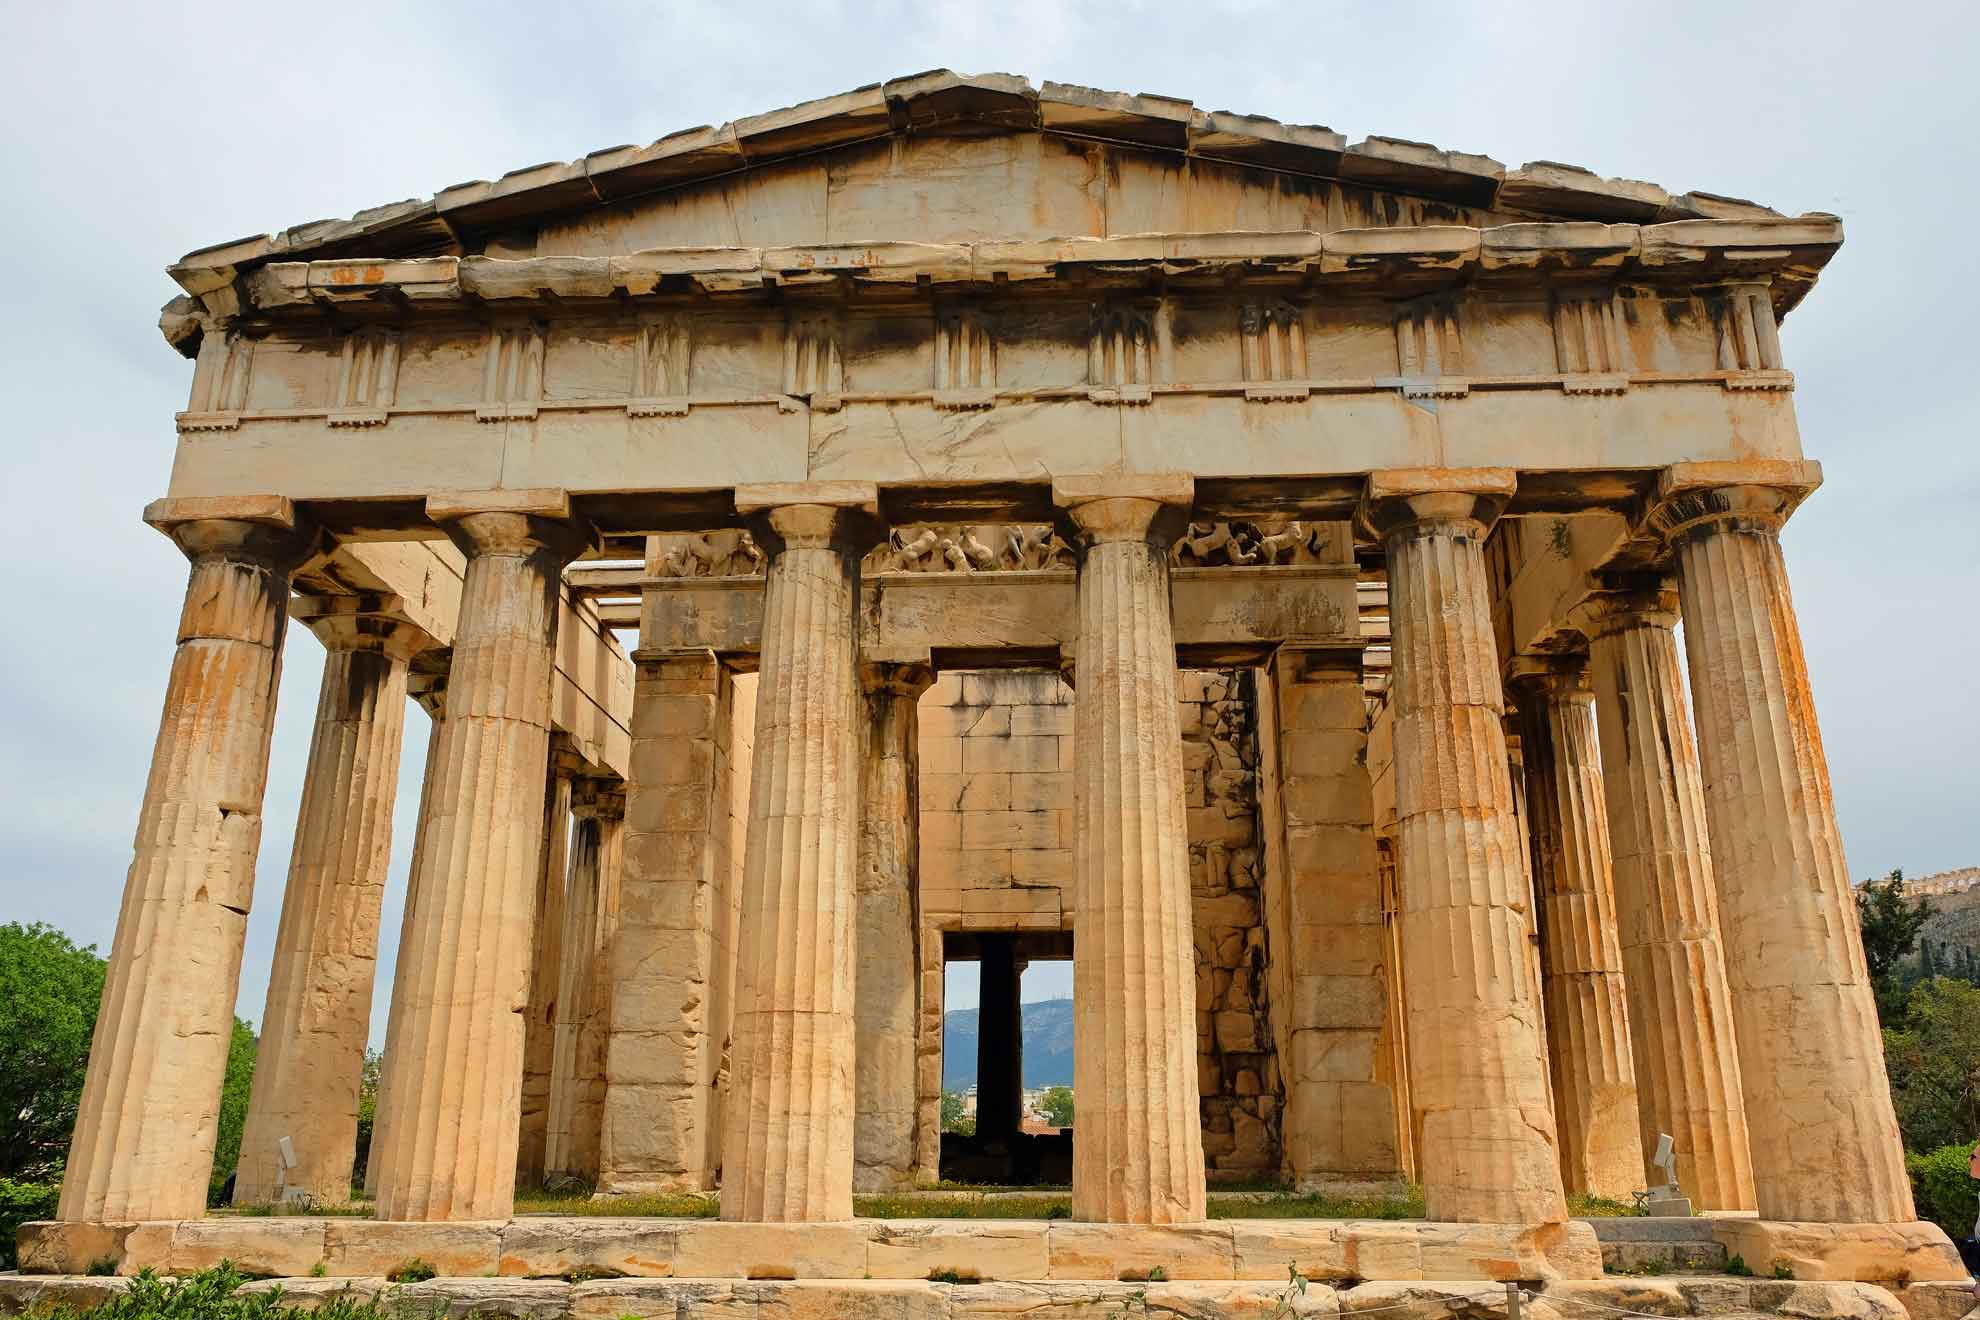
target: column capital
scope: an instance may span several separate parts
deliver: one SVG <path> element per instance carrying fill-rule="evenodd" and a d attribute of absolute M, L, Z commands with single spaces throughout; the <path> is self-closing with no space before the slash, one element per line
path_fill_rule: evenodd
<path fill-rule="evenodd" d="M 408 679 L 408 693 L 435 722 L 444 721 L 446 693 L 451 672 L 452 648 L 433 647 L 419 652 L 413 659 Z"/>
<path fill-rule="evenodd" d="M 551 776 L 575 781 L 582 773 L 586 764 L 584 756 L 578 751 L 575 741 L 569 733 L 553 732 L 550 739 L 547 772 Z"/>
<path fill-rule="evenodd" d="M 1052 501 L 1072 524 L 1077 542 L 1086 545 L 1145 540 L 1166 554 L 1194 502 L 1194 478 L 1187 474 L 1097 474 L 1053 478 Z"/>
<path fill-rule="evenodd" d="M 916 699 L 933 684 L 936 676 L 932 666 L 924 662 L 864 661 L 860 665 L 860 677 L 863 690 L 870 694 L 885 692 Z"/>
<path fill-rule="evenodd" d="M 1356 521 L 1378 540 L 1427 524 L 1471 525 L 1481 537 L 1509 503 L 1518 484 L 1514 470 L 1503 468 L 1411 468 L 1376 470 L 1368 475 Z"/>
<path fill-rule="evenodd" d="M 453 491 L 428 495 L 425 512 L 466 556 L 493 555 L 531 556 L 544 552 L 561 562 L 569 562 L 597 544 L 596 533 L 584 519 L 572 515 L 567 491 L 548 489 Z"/>
<path fill-rule="evenodd" d="M 1674 581 L 1658 574 L 1599 576 L 1591 593 L 1568 613 L 1568 622 L 1592 640 L 1634 627 L 1675 628 L 1679 620 L 1678 590 Z"/>
<path fill-rule="evenodd" d="M 1592 696 L 1588 656 L 1585 652 L 1541 655 L 1531 654 L 1516 656 L 1504 667 L 1504 685 L 1517 702 L 1530 693 L 1538 700 L 1549 701 L 1580 699 Z"/>
<path fill-rule="evenodd" d="M 435 645 L 433 637 L 406 617 L 400 597 L 390 595 L 294 597 L 289 604 L 290 618 L 309 627 L 327 651 L 378 652 L 401 661 L 409 661 L 412 656 Z"/>
<path fill-rule="evenodd" d="M 148 503 L 143 514 L 144 521 L 172 539 L 190 560 L 214 557 L 262 563 L 287 577 L 318 551 L 322 536 L 312 519 L 297 510 L 290 498 L 272 495 L 214 497 L 164 498 Z"/>
<path fill-rule="evenodd" d="M 1822 483 L 1821 464 L 1805 460 L 1761 460 L 1757 461 L 1678 463 L 1662 470 L 1644 518 L 1646 528 L 1670 545 L 1712 530 L 1777 532 L 1797 506 Z"/>
<path fill-rule="evenodd" d="M 879 508 L 877 484 L 868 482 L 832 481 L 793 483 L 763 483 L 738 486 L 735 490 L 736 511 L 750 521 L 753 534 L 764 550 L 773 557 L 786 548 L 824 548 L 864 553 L 879 536 Z"/>
<path fill-rule="evenodd" d="M 626 787 L 623 781 L 592 776 L 578 776 L 572 780 L 571 812 L 579 819 L 610 820 L 623 820 L 625 811 Z"/>

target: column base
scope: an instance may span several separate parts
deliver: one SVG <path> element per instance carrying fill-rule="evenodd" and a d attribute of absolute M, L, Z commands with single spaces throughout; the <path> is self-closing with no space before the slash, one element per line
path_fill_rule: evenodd
<path fill-rule="evenodd" d="M 1822 1223 L 1730 1218 L 1714 1219 L 1712 1234 L 1725 1248 L 1729 1257 L 1738 1256 L 1757 1277 L 1787 1276 L 1806 1281 L 1848 1281 L 1883 1284 L 1934 1281 L 1967 1281 L 1970 1277 L 1948 1235 L 1934 1223 Z"/>

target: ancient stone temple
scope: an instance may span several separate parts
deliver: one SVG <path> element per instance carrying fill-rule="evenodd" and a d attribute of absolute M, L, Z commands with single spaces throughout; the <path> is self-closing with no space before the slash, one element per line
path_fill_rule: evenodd
<path fill-rule="evenodd" d="M 1600 1276 L 1600 1249 L 1570 1196 L 1623 1198 L 1665 1180 L 1648 1158 L 1669 1134 L 1680 1188 L 1726 1250 L 1815 1279 L 1963 1278 L 1946 1238 L 1913 1211 L 1779 533 L 1821 474 L 1802 452 L 1779 329 L 1842 243 L 1839 221 L 1540 163 L 1511 170 L 1488 158 L 1059 84 L 932 73 L 187 255 L 161 329 L 194 366 L 169 488 L 144 514 L 188 556 L 191 573 L 58 1223 L 25 1230 L 41 1261 L 190 1262 L 275 1242 L 269 1273 L 375 1274 L 407 1255 L 455 1262 L 449 1273 L 570 1274 L 537 1221 L 512 1217 L 516 1188 L 577 1179 L 602 1195 L 719 1190 L 720 1222 L 597 1220 L 588 1252 L 622 1275 L 922 1282 L 960 1259 L 991 1280 L 1169 1280 L 1552 1279 Z M 264 783 L 280 656 L 293 618 L 328 651 L 236 1189 L 240 1204 L 369 1190 L 376 1219 L 203 1220 L 262 811 Z M 1070 1181 L 1073 1223 L 909 1228 L 855 1217 L 854 1192 L 912 1189 L 973 1158 L 1013 1178 Z M 1044 959 L 1073 964 L 1076 1123 L 1063 1140 L 1019 1131 L 1020 976 Z M 1420 1181 L 1427 1218 L 1382 1225 L 1205 1219 L 1218 1183 L 1266 1178 L 1305 1188 Z M 982 964 L 976 1145 L 945 1151 L 940 1125 L 945 970 Z M 391 996 L 384 1076 L 368 1168 L 353 1167 L 358 1077 L 374 993 Z M 384 874 L 395 827 L 416 840 L 395 976 L 373 991 Z M 432 724 L 417 821 L 390 819 L 408 697 Z"/>

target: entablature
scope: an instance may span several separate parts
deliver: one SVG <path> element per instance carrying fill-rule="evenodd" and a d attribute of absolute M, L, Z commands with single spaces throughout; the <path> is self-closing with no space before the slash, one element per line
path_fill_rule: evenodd
<path fill-rule="evenodd" d="M 1290 477 L 1420 466 L 1503 466 L 1540 474 L 1746 457 L 1799 457 L 1775 317 L 1783 283 L 1809 277 L 1841 239 L 1833 221 L 1557 225 L 1069 240 L 1053 253 L 1040 244 L 892 245 L 790 256 L 749 249 L 507 261 L 474 258 L 266 266 L 250 278 L 249 312 L 202 342 L 175 466 L 174 496 L 278 492 L 295 499 L 395 500 L 438 490 L 533 486 L 589 493 L 710 490 L 758 481 L 866 480 L 886 484 L 1025 482 L 1099 471 L 1188 471 L 1208 477 Z M 991 249 L 1026 249 L 1035 268 L 996 264 Z"/>

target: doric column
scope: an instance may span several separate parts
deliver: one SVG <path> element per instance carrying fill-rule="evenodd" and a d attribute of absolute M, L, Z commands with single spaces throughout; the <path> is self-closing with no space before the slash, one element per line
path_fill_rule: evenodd
<path fill-rule="evenodd" d="M 1020 1131 L 1022 1114 L 1022 1033 L 1020 991 L 1021 973 L 1014 935 L 991 933 L 978 936 L 980 956 L 976 1133 L 980 1140 L 1009 1141 Z"/>
<path fill-rule="evenodd" d="M 541 1186 L 545 1176 L 557 1010 L 561 988 L 572 783 L 579 759 L 566 734 L 553 736 L 549 771 L 546 777 L 542 853 L 538 864 L 529 997 L 526 1020 L 517 1175 L 519 1186 Z"/>
<path fill-rule="evenodd" d="M 419 888 L 423 843 L 438 791 L 440 758 L 445 746 L 443 731 L 446 689 L 451 669 L 451 648 L 422 652 L 408 678 L 408 692 L 429 716 L 430 726 L 397 949 L 404 950 L 410 946 L 415 899 Z M 398 1111 L 399 1075 L 403 1066 L 403 1012 L 409 997 L 405 989 L 415 970 L 407 957 L 395 956 L 393 988 L 388 1005 L 387 1032 L 382 1054 L 378 1089 L 374 1103 L 374 1119 L 364 1174 L 363 1193 L 367 1200 L 376 1198 L 378 1181 Z"/>
<path fill-rule="evenodd" d="M 505 1219 L 512 1211 L 519 1129 L 524 1025 L 549 746 L 552 669 L 561 570 L 585 546 L 590 533 L 571 519 L 563 492 L 517 491 L 429 497 L 428 512 L 467 557 L 434 801 L 425 826 L 408 940 L 399 953 L 415 970 L 397 988 L 403 1014 L 395 1114 L 378 1181 L 378 1215 L 389 1220 Z"/>
<path fill-rule="evenodd" d="M 58 1207 L 63 1220 L 106 1221 L 199 1217 L 205 1209 L 257 850 L 291 575 L 316 546 L 316 536 L 285 498 L 273 497 L 161 500 L 146 508 L 145 520 L 172 537 L 192 563 L 160 722 Z"/>
<path fill-rule="evenodd" d="M 1823 750 L 1778 534 L 1793 505 L 1820 480 L 1815 464 L 1687 465 L 1665 471 L 1651 523 L 1675 549 L 1729 982 L 1760 1216 L 1768 1220 L 1907 1222 L 1915 1217 Z"/>
<path fill-rule="evenodd" d="M 1419 1159 L 1430 1219 L 1468 1222 L 1551 1223 L 1567 1216 L 1545 1070 L 1539 1008 L 1529 966 L 1525 881 L 1503 727 L 1503 702 L 1482 549 L 1487 527 L 1514 490 L 1510 471 L 1380 471 L 1369 478 L 1363 517 L 1386 549 L 1391 605 L 1395 769 L 1411 1083 L 1414 1102 L 1424 1113 Z"/>
<path fill-rule="evenodd" d="M 1641 1147 L 1653 1153 L 1660 1133 L 1673 1136 L 1679 1184 L 1700 1209 L 1754 1209 L 1755 1201 L 1739 1063 L 1733 1028 L 1696 743 L 1687 710 L 1674 630 L 1677 620 L 1676 592 L 1654 584 L 1647 590 L 1604 594 L 1586 612 L 1609 823 L 1618 927 L 1638 1089 Z"/>
<path fill-rule="evenodd" d="M 625 794 L 617 782 L 586 778 L 575 783 L 571 801 L 573 821 L 561 941 L 560 983 L 556 999 L 545 1172 L 550 1179 L 597 1180 L 611 998 L 611 957 L 619 907 L 619 862 Z"/>
<path fill-rule="evenodd" d="M 612 996 L 598 1187 L 601 1192 L 639 1194 L 708 1188 L 720 1161 L 720 1109 L 715 1089 L 728 1022 L 730 951 L 723 945 L 734 904 L 731 733 L 736 695 L 734 676 L 713 653 L 637 651 L 619 931 L 611 953 Z"/>
<path fill-rule="evenodd" d="M 1075 1090 L 1080 1102 L 1074 1143 L 1073 1212 L 1077 1219 L 1138 1223 L 1187 1222 L 1205 1217 L 1205 1180 L 1196 1061 L 1195 964 L 1175 655 L 1168 592 L 1168 551 L 1194 496 L 1188 476 L 1070 478 L 1054 481 L 1054 502 L 1066 512 L 1079 544 L 1074 742 Z"/>
<path fill-rule="evenodd" d="M 868 483 L 738 488 L 738 511 L 760 517 L 759 541 L 769 552 L 737 953 L 737 985 L 726 1113 L 721 1208 L 724 1219 L 762 1221 L 843 1220 L 851 1217 L 855 1042 L 854 874 L 860 811 L 859 681 L 855 641 L 858 558 L 877 510 L 877 491 Z"/>
<path fill-rule="evenodd" d="M 856 1191 L 887 1191 L 912 1187 L 917 1179 L 917 1040 L 921 962 L 918 944 L 918 702 L 934 675 L 922 664 L 864 664 L 865 747 L 856 888 L 857 958 L 855 1001 L 857 1070 L 854 1145 Z"/>
<path fill-rule="evenodd" d="M 369 1032 L 383 894 L 389 865 L 410 656 L 431 639 L 403 618 L 395 598 L 330 597 L 294 601 L 289 613 L 309 626 L 326 648 L 320 692 L 236 1175 L 234 1203 L 252 1205 L 275 1201 L 284 1187 L 302 1188 L 319 1201 L 339 1204 L 350 1199 L 362 1069 Z M 298 1164 L 285 1171 L 277 1143 L 289 1137 Z"/>
<path fill-rule="evenodd" d="M 1530 852 L 1536 894 L 1546 1035 L 1564 1190 L 1626 1201 L 1644 1177 L 1629 1023 L 1611 877 L 1608 829 L 1595 719 L 1584 660 L 1565 657 L 1518 671 L 1511 684 L 1518 706 Z"/>

